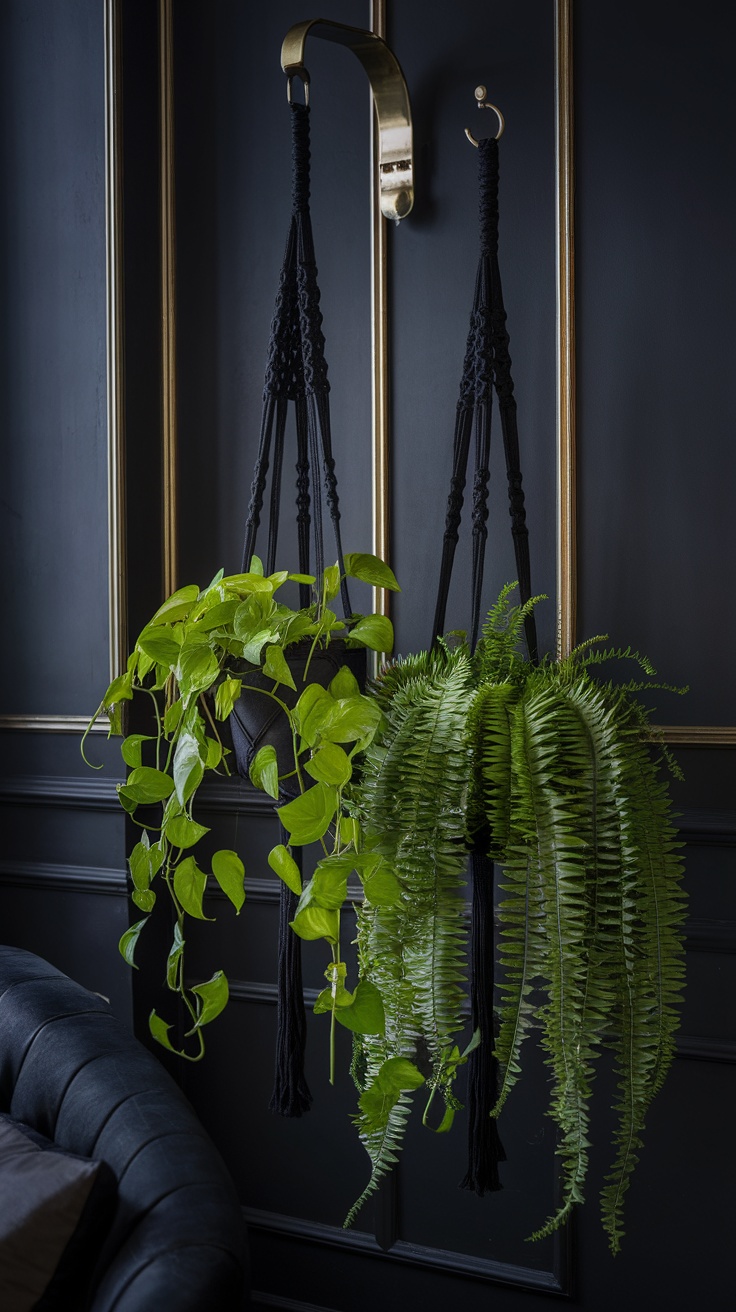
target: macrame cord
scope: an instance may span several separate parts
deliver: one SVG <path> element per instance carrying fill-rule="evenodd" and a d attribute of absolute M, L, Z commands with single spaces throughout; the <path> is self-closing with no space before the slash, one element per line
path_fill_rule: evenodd
<path fill-rule="evenodd" d="M 331 520 L 341 575 L 341 603 L 345 618 L 352 614 L 344 570 L 338 494 L 331 438 L 328 379 L 309 203 L 310 183 L 309 107 L 292 102 L 292 211 L 271 330 L 264 387 L 260 436 L 245 530 L 242 570 L 247 571 L 255 548 L 265 494 L 269 464 L 272 459 L 266 574 L 275 571 L 286 425 L 289 401 L 294 403 L 296 434 L 296 513 L 299 573 L 321 575 L 324 569 L 323 496 Z M 280 891 L 278 970 L 278 1011 L 275 1078 L 270 1110 L 294 1118 L 309 1110 L 312 1099 L 304 1074 L 306 1023 L 302 984 L 301 941 L 288 927 L 296 912 L 296 897 L 282 881 Z M 300 584 L 300 607 L 310 605 L 309 585 Z M 310 537 L 314 548 L 314 570 L 310 571 Z M 292 855 L 301 867 L 301 849 L 296 847 Z"/>
<path fill-rule="evenodd" d="M 520 463 L 516 404 L 498 258 L 499 214 L 498 208 L 499 152 L 497 139 L 481 140 L 478 149 L 479 181 L 480 257 L 456 414 L 453 453 L 453 467 L 448 498 L 439 583 L 433 629 L 435 643 L 444 630 L 447 601 L 462 515 L 471 441 L 474 433 L 474 468 L 472 494 L 471 652 L 475 650 L 479 632 L 485 553 L 487 538 L 489 470 L 493 392 L 497 398 L 505 457 L 512 534 L 521 602 L 531 597 L 529 544 Z M 501 1189 L 498 1164 L 506 1158 L 495 1119 L 489 1115 L 497 1099 L 497 1064 L 494 1054 L 493 969 L 494 954 L 493 913 L 493 866 L 486 854 L 489 844 L 479 834 L 470 858 L 473 892 L 471 944 L 471 1003 L 473 1027 L 481 1031 L 481 1043 L 468 1058 L 468 1168 L 460 1186 L 480 1194 Z M 532 613 L 525 620 L 525 634 L 530 660 L 538 661 L 535 619 Z"/>

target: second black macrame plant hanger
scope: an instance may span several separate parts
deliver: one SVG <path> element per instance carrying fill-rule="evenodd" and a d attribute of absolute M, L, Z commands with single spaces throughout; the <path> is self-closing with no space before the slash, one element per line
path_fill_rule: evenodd
<path fill-rule="evenodd" d="M 472 556 L 470 649 L 474 652 L 478 639 L 487 535 L 489 470 L 493 393 L 497 399 L 505 456 L 512 533 L 521 603 L 531 598 L 529 543 L 520 462 L 516 407 L 498 257 L 499 215 L 498 203 L 499 157 L 498 137 L 476 142 L 468 131 L 468 137 L 478 148 L 479 184 L 480 256 L 456 414 L 451 482 L 448 501 L 433 632 L 435 642 L 443 634 L 447 602 L 462 513 L 471 441 L 473 434 L 475 459 L 472 489 Z M 501 1189 L 498 1166 L 505 1158 L 495 1119 L 489 1115 L 497 1100 L 497 1064 L 494 1054 L 493 990 L 494 986 L 493 866 L 482 834 L 477 836 L 472 853 L 471 1003 L 473 1030 L 480 1029 L 481 1042 L 468 1058 L 468 1168 L 460 1186 L 480 1194 Z M 525 635 L 531 662 L 538 661 L 537 634 L 532 612 L 525 619 Z M 504 120 L 495 106 L 484 104 L 485 88 L 477 88 L 478 107 L 493 109 L 498 114 L 501 134 Z"/>
<path fill-rule="evenodd" d="M 292 210 L 271 331 L 264 388 L 260 437 L 245 531 L 243 570 L 247 572 L 255 548 L 269 469 L 272 465 L 266 572 L 275 571 L 286 423 L 290 401 L 294 404 L 296 435 L 296 497 L 299 573 L 310 574 L 310 537 L 314 547 L 314 571 L 319 579 L 324 569 L 323 492 L 332 524 L 341 576 L 341 602 L 345 618 L 351 614 L 341 543 L 339 503 L 330 429 L 329 389 L 309 203 L 310 183 L 309 107 L 291 101 L 292 143 Z M 270 1110 L 292 1118 L 308 1112 L 312 1099 L 304 1073 L 306 1021 L 302 981 L 301 940 L 289 929 L 297 908 L 297 896 L 281 880 L 280 893 L 278 971 L 278 1009 L 275 1078 Z M 310 585 L 300 584 L 300 607 L 311 604 Z M 301 847 L 295 847 L 292 854 L 301 871 Z M 288 836 L 282 831 L 281 842 L 288 843 Z"/>

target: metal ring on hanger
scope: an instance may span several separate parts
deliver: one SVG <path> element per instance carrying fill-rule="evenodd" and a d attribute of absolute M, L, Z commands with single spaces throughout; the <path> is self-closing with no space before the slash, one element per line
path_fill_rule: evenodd
<path fill-rule="evenodd" d="M 499 129 L 495 138 L 498 141 L 503 134 L 505 127 L 505 119 L 499 108 L 495 105 L 485 100 L 487 94 L 487 90 L 485 86 L 479 85 L 475 90 L 475 96 L 478 108 L 492 110 L 497 116 L 499 124 Z M 473 146 L 478 147 L 479 143 L 471 133 L 469 129 L 465 128 L 465 135 Z"/>
<path fill-rule="evenodd" d="M 290 106 L 292 103 L 292 84 L 294 77 L 298 77 L 302 81 L 305 100 L 304 99 L 305 106 L 309 107 L 309 98 L 310 76 L 306 68 L 305 67 L 295 68 L 287 75 L 287 101 Z"/>

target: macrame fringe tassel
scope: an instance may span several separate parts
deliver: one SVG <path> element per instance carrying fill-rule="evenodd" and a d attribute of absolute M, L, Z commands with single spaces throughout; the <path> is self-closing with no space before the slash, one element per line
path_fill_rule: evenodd
<path fill-rule="evenodd" d="M 278 1014 L 274 1087 L 269 1107 L 271 1111 L 286 1117 L 299 1117 L 310 1110 L 312 1098 L 304 1073 L 306 1041 L 306 1015 L 303 996 L 301 953 L 301 941 L 289 926 L 296 913 L 297 898 L 282 882 L 280 892 L 278 971 Z M 301 849 L 295 847 L 293 856 L 301 867 Z"/>
<path fill-rule="evenodd" d="M 498 1132 L 497 1121 L 489 1115 L 498 1097 L 497 1063 L 494 1053 L 493 980 L 493 865 L 478 847 L 471 855 L 473 891 L 471 952 L 471 998 L 473 1026 L 481 1030 L 481 1043 L 468 1057 L 468 1170 L 459 1186 L 481 1195 L 502 1189 L 497 1165 L 507 1159 Z"/>

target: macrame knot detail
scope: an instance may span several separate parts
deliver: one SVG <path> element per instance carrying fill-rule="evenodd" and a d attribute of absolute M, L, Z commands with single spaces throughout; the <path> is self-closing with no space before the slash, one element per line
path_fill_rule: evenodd
<path fill-rule="evenodd" d="M 310 179 L 309 110 L 306 106 L 293 102 L 290 107 L 293 116 L 292 123 L 292 202 L 294 212 L 306 211 L 309 205 L 310 189 Z"/>
<path fill-rule="evenodd" d="M 481 253 L 495 255 L 498 249 L 498 199 L 499 179 L 498 142 L 494 139 L 481 140 L 478 147 L 479 163 L 479 193 Z"/>

